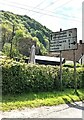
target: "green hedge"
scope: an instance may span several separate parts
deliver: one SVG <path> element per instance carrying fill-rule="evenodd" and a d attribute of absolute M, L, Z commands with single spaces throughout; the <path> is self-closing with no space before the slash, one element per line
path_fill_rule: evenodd
<path fill-rule="evenodd" d="M 5 94 L 10 93 L 10 94 L 26 92 L 32 92 L 47 91 L 58 90 L 60 89 L 59 68 L 58 66 L 53 66 L 37 65 L 22 63 L 11 60 L 3 60 L 0 64 L 2 67 L 2 90 L 3 94 Z M 62 80 L 63 78 L 63 88 L 74 88 L 74 82 L 73 72 L 73 68 L 71 68 L 63 67 Z M 77 84 L 78 88 L 84 87 L 82 84 L 82 79 L 84 79 L 84 68 L 77 68 Z"/>
<path fill-rule="evenodd" d="M 73 68 L 74 66 L 73 62 L 72 64 L 68 63 L 65 62 L 63 65 L 63 67 L 66 67 Z M 78 63 L 76 63 L 76 67 L 79 68 L 77 67 L 82 67 L 82 65 Z"/>

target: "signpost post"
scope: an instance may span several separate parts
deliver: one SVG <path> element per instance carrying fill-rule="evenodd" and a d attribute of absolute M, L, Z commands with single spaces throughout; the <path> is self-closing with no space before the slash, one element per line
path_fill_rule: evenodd
<path fill-rule="evenodd" d="M 62 92 L 62 51 L 60 51 L 60 78 L 61 90 Z"/>
<path fill-rule="evenodd" d="M 75 89 L 75 93 L 77 94 L 77 87 L 76 74 L 76 63 L 75 54 L 75 50 L 73 50 L 74 61 L 73 59 L 74 63 L 74 75 L 75 87 L 74 85 Z"/>
<path fill-rule="evenodd" d="M 60 51 L 60 78 L 61 90 L 62 92 L 62 51 Z M 62 32 L 62 29 L 60 29 L 60 32 Z"/>
<path fill-rule="evenodd" d="M 75 53 L 76 48 L 77 50 L 77 28 L 71 28 L 73 29 L 63 30 L 63 32 L 61 28 L 60 31 L 56 32 L 52 32 L 51 37 L 50 44 L 49 48 L 50 47 L 49 51 L 52 52 L 60 52 L 60 77 L 61 89 L 62 91 L 62 51 L 71 50 L 73 50 L 74 52 L 74 73 L 75 87 L 75 92 L 77 88 L 76 81 L 76 68 Z"/>

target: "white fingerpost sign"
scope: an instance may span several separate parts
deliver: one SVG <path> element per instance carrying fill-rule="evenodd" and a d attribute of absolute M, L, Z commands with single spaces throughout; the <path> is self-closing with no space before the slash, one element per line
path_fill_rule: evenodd
<path fill-rule="evenodd" d="M 52 32 L 50 42 L 50 52 L 62 51 L 67 50 L 73 50 L 77 49 L 77 28 L 73 28 L 71 29 L 65 30 L 57 32 Z"/>

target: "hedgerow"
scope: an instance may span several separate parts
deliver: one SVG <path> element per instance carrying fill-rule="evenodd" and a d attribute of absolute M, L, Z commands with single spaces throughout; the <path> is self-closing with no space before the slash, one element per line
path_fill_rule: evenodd
<path fill-rule="evenodd" d="M 9 94 L 7 93 L 13 94 L 27 92 L 31 92 L 48 91 L 59 90 L 60 88 L 60 77 L 59 66 L 54 66 L 46 65 L 48 66 L 43 65 L 29 64 L 17 62 L 9 59 L 7 60 L 3 60 L 0 62 L 0 66 L 2 66 L 2 93 L 5 94 Z M 74 88 L 74 82 L 75 84 L 74 77 L 74 72 L 73 68 L 63 67 L 62 76 L 63 86 L 64 90 L 66 88 Z M 84 84 L 82 84 L 82 80 L 84 79 L 84 67 L 79 67 L 78 69 L 77 67 L 76 77 L 77 83 L 77 87 L 80 88 L 84 87 Z"/>

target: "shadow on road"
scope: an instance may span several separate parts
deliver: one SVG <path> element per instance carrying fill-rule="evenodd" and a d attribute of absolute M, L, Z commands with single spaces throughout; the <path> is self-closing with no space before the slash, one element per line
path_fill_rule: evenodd
<path fill-rule="evenodd" d="M 71 102 L 66 99 L 67 98 L 62 98 L 69 107 L 78 108 L 76 109 L 84 110 L 84 107 L 82 106 L 81 106 L 75 102 L 74 101 L 68 94 L 68 98 L 69 96 L 72 101 L 72 103 L 69 103 Z"/>

